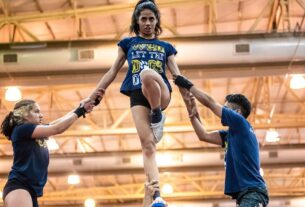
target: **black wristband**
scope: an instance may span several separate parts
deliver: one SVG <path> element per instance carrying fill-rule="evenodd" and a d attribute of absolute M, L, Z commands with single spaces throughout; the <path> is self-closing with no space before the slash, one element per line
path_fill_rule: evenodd
<path fill-rule="evenodd" d="M 174 83 L 178 86 L 183 87 L 181 88 L 185 88 L 189 90 L 194 84 L 186 78 L 180 75 L 178 75 L 175 80 Z"/>
<path fill-rule="evenodd" d="M 78 119 L 81 115 L 82 116 L 85 118 L 86 109 L 85 111 L 84 107 L 79 106 L 77 109 L 76 108 L 74 112 L 78 117 Z"/>
<path fill-rule="evenodd" d="M 97 106 L 99 104 L 100 104 L 101 101 L 102 100 L 97 97 L 94 101 L 94 105 Z"/>

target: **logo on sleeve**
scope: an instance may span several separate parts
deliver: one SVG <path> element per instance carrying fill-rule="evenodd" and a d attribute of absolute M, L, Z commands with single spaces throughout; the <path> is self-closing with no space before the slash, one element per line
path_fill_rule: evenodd
<path fill-rule="evenodd" d="M 249 131 L 255 135 L 255 133 L 252 127 L 251 128 L 250 126 Z"/>

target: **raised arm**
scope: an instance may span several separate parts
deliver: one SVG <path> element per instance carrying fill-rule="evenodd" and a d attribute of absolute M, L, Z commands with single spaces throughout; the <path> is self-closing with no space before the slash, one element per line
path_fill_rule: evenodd
<path fill-rule="evenodd" d="M 98 84 L 96 88 L 90 96 L 91 100 L 94 100 L 93 96 L 99 89 L 103 89 L 106 90 L 106 89 L 112 82 L 115 78 L 118 73 L 123 66 L 126 60 L 126 57 L 124 52 L 122 48 L 120 47 L 118 47 L 118 54 L 116 59 L 114 63 L 111 67 L 101 79 Z M 100 98 L 99 102 L 101 100 Z"/>
<path fill-rule="evenodd" d="M 92 100 L 95 100 L 97 98 L 102 99 L 102 96 L 103 98 L 105 92 L 104 89 L 99 89 L 95 94 L 95 95 Z M 56 124 L 56 123 L 61 121 L 61 120 L 66 118 L 66 116 L 70 116 L 70 114 L 74 113 L 75 109 L 71 111 L 62 117 L 59 118 L 55 120 L 48 124 L 52 125 Z M 89 107 L 84 109 L 87 111 L 85 112 L 91 112 L 92 109 L 91 109 L 89 105 L 85 105 L 86 102 L 89 101 L 89 98 L 87 99 L 82 100 L 80 104 L 84 104 L 85 107 Z"/>
<path fill-rule="evenodd" d="M 217 102 L 210 96 L 205 92 L 196 87 L 193 83 L 186 78 L 180 75 L 176 76 L 174 76 L 174 80 L 175 84 L 190 91 L 199 102 L 207 107 L 212 110 L 212 112 L 216 115 L 221 118 L 222 114 L 222 110 L 223 106 Z"/>
<path fill-rule="evenodd" d="M 88 99 L 80 103 L 79 107 L 75 109 L 72 113 L 70 112 L 61 118 L 54 122 L 48 125 L 38 125 L 35 129 L 32 134 L 32 138 L 41 138 L 59 134 L 62 133 L 70 127 L 80 116 L 84 116 L 85 114 L 86 113 L 91 112 L 93 107 L 94 107 L 94 102 L 89 99 Z"/>
<path fill-rule="evenodd" d="M 186 105 L 187 109 L 190 119 L 192 125 L 198 138 L 200 141 L 204 141 L 209 143 L 218 145 L 222 146 L 222 141 L 220 135 L 218 131 L 207 132 L 200 120 L 198 111 L 195 99 L 190 92 L 185 89 L 181 88 L 179 88 L 181 94 Z"/>
<path fill-rule="evenodd" d="M 222 107 L 224 107 L 213 99 L 213 98 L 203 91 L 202 91 L 195 86 L 191 87 L 190 91 L 200 103 L 211 109 L 214 113 L 216 115 L 221 118 L 222 114 Z"/>

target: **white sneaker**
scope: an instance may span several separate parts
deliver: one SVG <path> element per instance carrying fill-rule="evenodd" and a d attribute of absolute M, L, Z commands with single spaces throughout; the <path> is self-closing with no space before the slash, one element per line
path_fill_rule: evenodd
<path fill-rule="evenodd" d="M 167 207 L 168 206 L 166 202 L 167 201 L 164 201 L 161 197 L 157 197 L 153 202 L 151 205 L 151 207 Z"/>
<path fill-rule="evenodd" d="M 164 115 L 166 114 L 162 113 L 162 117 L 160 122 L 156 123 L 151 123 L 151 128 L 153 132 L 154 138 L 155 138 L 154 140 L 156 144 L 162 139 L 163 135 L 163 129 L 165 121 L 166 116 Z"/>

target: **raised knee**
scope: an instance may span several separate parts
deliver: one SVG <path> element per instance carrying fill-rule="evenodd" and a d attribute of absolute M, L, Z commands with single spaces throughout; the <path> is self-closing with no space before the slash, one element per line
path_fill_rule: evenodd
<path fill-rule="evenodd" d="M 145 81 L 149 80 L 149 76 L 150 78 L 152 74 L 151 72 L 153 72 L 149 70 L 151 69 L 145 69 L 140 72 L 140 77 L 143 83 L 143 81 Z"/>

